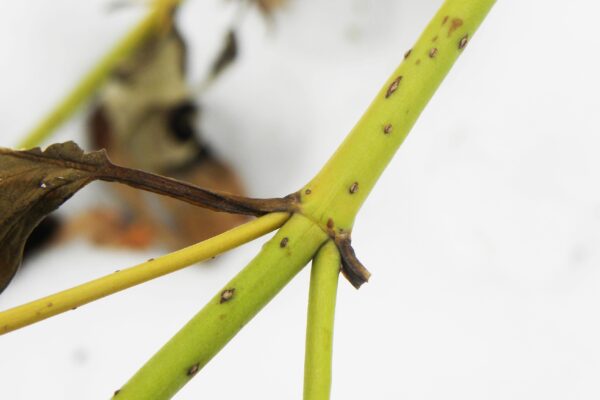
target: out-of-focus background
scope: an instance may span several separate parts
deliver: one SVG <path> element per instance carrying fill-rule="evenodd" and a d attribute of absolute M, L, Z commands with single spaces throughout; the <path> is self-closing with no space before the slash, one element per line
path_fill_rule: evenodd
<path fill-rule="evenodd" d="M 359 292 L 341 279 L 335 329 L 333 399 L 596 399 L 600 397 L 600 145 L 598 4 L 582 1 L 499 1 L 422 115 L 358 216 L 353 241 L 361 258 L 374 275 Z M 240 27 L 241 58 L 200 98 L 204 110 L 201 125 L 206 140 L 240 172 L 252 196 L 276 196 L 291 193 L 312 177 L 346 135 L 442 1 L 352 0 L 292 1 L 268 24 L 253 10 Z M 199 267 L 191 267 L 0 338 L 0 382 L 2 399 L 105 399 L 120 386 L 259 250 L 263 238 Z M 79 1 L 75 0 L 5 0 L 0 3 L 0 146 L 13 146 L 143 13 L 143 5 L 107 12 L 110 0 Z M 204 398 L 301 399 L 305 318 L 309 272 L 307 268 L 262 312 L 177 396 L 182 399 Z M 0 297 L 2 310 L 156 256 L 161 250 L 140 252 L 99 249 L 81 240 L 48 250 L 29 262 Z M 181 26 L 190 46 L 190 82 L 200 82 L 236 11 L 235 1 L 187 0 L 180 13 Z M 63 214 L 73 215 L 101 201 L 103 185 L 91 185 L 64 207 Z M 82 140 L 82 115 L 63 127 L 51 141 Z"/>

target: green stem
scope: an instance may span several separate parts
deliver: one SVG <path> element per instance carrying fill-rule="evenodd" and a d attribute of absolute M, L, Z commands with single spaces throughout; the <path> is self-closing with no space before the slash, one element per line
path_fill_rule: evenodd
<path fill-rule="evenodd" d="M 349 231 L 352 227 L 356 214 L 385 168 L 407 135 L 422 111 L 496 0 L 447 0 L 441 7 L 403 61 L 383 86 L 368 109 L 332 157 L 319 173 L 302 191 L 303 213 L 323 226 L 335 227 L 336 232 Z"/>
<path fill-rule="evenodd" d="M 294 215 L 264 247 L 255 259 L 243 270 L 217 293 L 215 297 L 152 358 L 131 379 L 116 395 L 115 399 L 169 399 L 184 385 L 250 320 L 303 268 L 327 239 L 326 234 L 317 226 L 309 220 L 299 215 Z"/>
<path fill-rule="evenodd" d="M 301 209 L 284 226 L 253 261 L 219 293 L 130 380 L 116 396 L 129 399 L 166 399 L 171 397 L 233 337 L 312 257 L 329 236 L 347 238 L 357 212 L 421 112 L 493 4 L 495 0 L 446 0 L 404 61 L 384 86 L 365 114 L 323 169 L 301 192 Z"/>
<path fill-rule="evenodd" d="M 129 54 L 150 35 L 163 20 L 171 8 L 175 6 L 180 0 L 155 0 L 152 8 L 144 18 L 130 31 L 106 54 L 94 66 L 76 85 L 56 107 L 48 113 L 30 133 L 19 143 L 18 147 L 28 149 L 38 146 L 42 143 L 79 108 L 79 106 L 87 100 L 102 83 L 109 74 L 122 59 Z"/>
<path fill-rule="evenodd" d="M 82 284 L 77 286 L 33 301 L 4 311 L 0 311 L 0 335 L 4 334 L 76 308 L 88 303 L 156 278 L 179 270 L 195 263 L 209 259 L 268 233 L 282 226 L 289 217 L 287 213 L 272 213 L 234 228 L 204 241 L 163 256 Z"/>
<path fill-rule="evenodd" d="M 304 400 L 328 400 L 330 397 L 331 381 L 334 319 L 337 289 L 340 266 L 340 255 L 334 242 L 330 241 L 319 250 L 314 260 L 311 272 L 308 312 L 305 357 Z"/>

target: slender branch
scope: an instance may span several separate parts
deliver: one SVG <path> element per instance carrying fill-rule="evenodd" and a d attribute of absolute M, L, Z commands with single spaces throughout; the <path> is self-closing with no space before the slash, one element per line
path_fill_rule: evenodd
<path fill-rule="evenodd" d="M 44 117 L 39 123 L 19 144 L 18 148 L 31 148 L 41 144 L 87 100 L 101 84 L 119 62 L 136 48 L 153 32 L 165 22 L 165 16 L 182 0 L 154 0 L 152 7 L 146 16 L 130 31 L 104 56 L 94 66 L 76 85 L 57 106 Z"/>
<path fill-rule="evenodd" d="M 401 64 L 383 86 L 365 113 L 331 158 L 314 179 L 301 190 L 299 201 L 302 213 L 318 223 L 337 243 L 342 256 L 344 274 L 356 288 L 369 279 L 370 274 L 356 257 L 350 243 L 350 235 L 356 215 L 380 176 L 402 143 L 424 108 L 496 0 L 446 0 L 413 47 L 407 51 Z"/>
<path fill-rule="evenodd" d="M 367 110 L 334 154 L 313 180 L 303 188 L 301 198 L 303 213 L 319 222 L 323 227 L 330 226 L 338 233 L 350 233 L 356 215 L 380 176 L 402 143 L 428 102 L 491 8 L 496 0 L 446 0 L 412 48 L 406 53 L 403 61 L 384 84 Z"/>
<path fill-rule="evenodd" d="M 262 249 L 256 258 L 243 270 L 216 294 L 214 298 L 157 353 L 116 393 L 115 399 L 151 399 L 156 400 L 169 399 L 217 354 L 219 350 L 279 292 L 308 262 L 327 239 L 327 235 L 311 221 L 299 215 L 294 215 Z"/>
<path fill-rule="evenodd" d="M 40 321 L 128 288 L 175 271 L 215 256 L 266 234 L 280 227 L 289 218 L 289 214 L 283 213 L 273 213 L 254 220 L 202 242 L 127 269 L 122 270 L 75 287 L 2 312 L 0 312 L 0 335 Z"/>
<path fill-rule="evenodd" d="M 330 241 L 320 249 L 315 258 L 312 265 L 309 296 L 305 357 L 304 382 L 304 400 L 328 400 L 330 396 L 331 382 L 334 319 L 337 289 L 341 258 L 334 242 Z"/>
<path fill-rule="evenodd" d="M 115 396 L 119 399 L 169 399 L 201 369 L 308 261 L 331 234 L 349 235 L 356 214 L 380 175 L 427 103 L 493 4 L 495 0 L 446 0 L 404 62 L 388 81 L 364 116 L 323 169 L 302 191 L 298 213 L 293 216 L 250 264 L 224 288 L 131 379 Z"/>

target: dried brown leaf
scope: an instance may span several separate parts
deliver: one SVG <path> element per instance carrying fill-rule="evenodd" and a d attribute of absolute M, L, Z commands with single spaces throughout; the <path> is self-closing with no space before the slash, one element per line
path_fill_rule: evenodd
<path fill-rule="evenodd" d="M 122 167 L 111 163 L 104 150 L 86 153 L 73 142 L 50 145 L 44 152 L 38 148 L 21 152 L 0 147 L 0 292 L 6 287 L 16 272 L 22 260 L 24 245 L 31 232 L 47 214 L 55 210 L 79 190 L 92 181 L 99 180 L 122 183 L 132 187 L 172 197 L 197 206 L 217 211 L 249 215 L 261 215 L 269 212 L 282 211 L 294 211 L 297 200 L 293 195 L 285 198 L 263 199 L 252 199 L 204 189 L 194 185 L 139 170 Z"/>
<path fill-rule="evenodd" d="M 32 231 L 46 215 L 55 210 L 81 188 L 94 179 L 96 170 L 105 165 L 108 161 L 103 151 L 86 154 L 74 143 L 70 142 L 63 145 L 52 145 L 42 152 L 39 148 L 21 152 L 0 148 L 0 292 L 6 287 L 16 272 L 22 260 L 23 249 L 26 241 Z M 80 168 L 73 168 L 76 164 Z"/>

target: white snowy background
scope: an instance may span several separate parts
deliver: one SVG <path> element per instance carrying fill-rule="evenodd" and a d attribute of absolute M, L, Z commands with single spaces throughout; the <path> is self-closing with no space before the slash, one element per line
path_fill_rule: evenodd
<path fill-rule="evenodd" d="M 360 213 L 353 238 L 359 255 L 374 276 L 359 292 L 341 279 L 335 329 L 333 399 L 599 399 L 600 391 L 600 147 L 598 3 L 590 1 L 499 1 L 422 115 Z M 289 194 L 310 179 L 336 148 L 441 3 L 437 0 L 293 0 L 270 27 L 253 11 L 241 26 L 241 58 L 201 99 L 205 115 L 201 122 L 205 136 L 218 152 L 237 167 L 254 197 Z M 180 271 L 0 338 L 0 399 L 106 399 L 256 254 L 264 239 L 237 249 L 209 264 Z M 143 5 L 108 13 L 109 0 L 0 0 L 0 146 L 12 146 L 143 13 Z M 176 397 L 182 399 L 301 399 L 303 352 L 309 270 L 305 269 Z M 161 252 L 108 251 L 77 242 L 46 252 L 24 267 L 0 299 L 2 310 L 156 256 Z M 200 81 L 235 11 L 234 3 L 220 0 L 188 0 L 179 17 L 190 44 L 192 83 Z M 64 207 L 64 214 L 74 214 L 95 204 L 102 186 L 91 185 Z M 63 127 L 52 141 L 83 138 L 81 116 Z"/>

